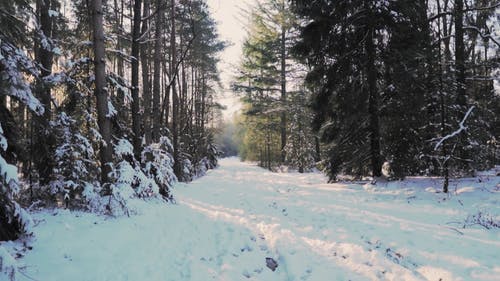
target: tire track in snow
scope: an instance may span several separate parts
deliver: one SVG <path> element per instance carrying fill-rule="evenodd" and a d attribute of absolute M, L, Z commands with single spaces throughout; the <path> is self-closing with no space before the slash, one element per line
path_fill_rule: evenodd
<path fill-rule="evenodd" d="M 342 268 L 355 274 L 359 278 L 363 277 L 373 280 L 381 279 L 388 280 L 398 280 L 402 277 L 406 280 L 423 280 L 417 272 L 400 264 L 391 262 L 387 262 L 383 255 L 365 250 L 363 246 L 349 243 L 340 243 L 329 241 L 323 241 L 303 236 L 281 226 L 280 219 L 273 217 L 259 216 L 247 217 L 242 209 L 232 209 L 220 206 L 215 206 L 202 202 L 187 198 L 182 198 L 181 202 L 194 210 L 204 214 L 208 217 L 214 220 L 220 220 L 245 227 L 252 230 L 256 234 L 262 234 L 268 245 L 277 255 L 277 260 L 281 262 L 281 266 L 285 271 L 287 276 L 292 280 L 295 275 L 287 270 L 287 260 L 292 259 L 296 252 L 311 251 L 318 257 L 329 261 L 335 263 L 336 267 Z M 367 256 L 372 258 L 370 262 L 365 259 Z M 310 271 L 310 269 L 306 269 L 305 272 Z"/>
<path fill-rule="evenodd" d="M 433 249 L 445 250 L 444 255 L 454 255 L 457 245 L 468 248 L 467 252 L 474 252 L 474 245 L 480 243 L 482 248 L 498 248 L 500 243 L 491 236 L 479 235 L 475 232 L 465 232 L 462 236 L 440 224 L 442 220 L 435 216 L 450 208 L 430 204 L 425 197 L 406 206 L 407 190 L 383 189 L 376 191 L 366 190 L 361 185 L 350 188 L 334 185 L 318 184 L 322 181 L 315 174 L 310 177 L 294 174 L 274 174 L 253 166 L 233 160 L 223 160 L 221 168 L 210 172 L 208 176 L 188 185 L 178 196 L 180 202 L 185 203 L 194 211 L 201 213 L 215 221 L 224 221 L 232 225 L 250 229 L 256 236 L 262 235 L 266 244 L 280 263 L 287 265 L 282 279 L 270 279 L 275 280 L 345 280 L 352 278 L 360 280 L 439 280 L 439 278 L 461 280 L 452 274 L 453 268 L 441 259 L 439 265 L 425 257 L 427 253 L 434 254 Z M 469 259 L 474 265 L 471 270 L 496 270 L 476 263 L 473 257 Z M 419 212 L 419 208 L 427 206 L 432 209 Z M 469 257 L 459 255 L 457 259 Z M 449 217 L 454 214 L 444 212 Z M 370 245 L 378 241 L 378 246 Z"/>

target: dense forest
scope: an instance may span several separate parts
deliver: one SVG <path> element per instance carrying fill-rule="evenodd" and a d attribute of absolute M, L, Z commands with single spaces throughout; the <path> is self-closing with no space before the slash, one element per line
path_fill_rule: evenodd
<path fill-rule="evenodd" d="M 217 68 L 217 54 L 226 46 L 218 37 L 215 24 L 204 1 L 181 0 L 87 1 L 38 0 L 34 1 L 17 0 L 0 2 L 0 105 L 1 123 L 0 138 L 2 146 L 0 161 L 0 240 L 13 239 L 22 232 L 25 224 L 22 208 L 15 202 L 14 197 L 27 205 L 36 203 L 65 205 L 66 207 L 99 210 L 110 213 L 126 211 L 123 198 L 132 195 L 143 198 L 159 196 L 171 201 L 170 187 L 174 181 L 189 181 L 217 165 L 217 152 L 215 148 L 213 124 L 219 118 L 221 106 L 213 99 L 219 80 Z"/>
<path fill-rule="evenodd" d="M 500 39 L 499 15 L 500 3 L 486 0 L 468 1 L 459 0 L 385 1 L 300 1 L 262 0 L 249 12 L 248 34 L 244 46 L 244 54 L 233 87 L 243 95 L 244 114 L 239 121 L 240 153 L 243 159 L 258 161 L 262 166 L 274 170 L 285 164 L 303 171 L 317 166 L 325 171 L 333 182 L 340 177 L 359 178 L 384 175 L 392 179 L 400 179 L 411 175 L 441 176 L 445 178 L 443 189 L 447 193 L 449 176 L 474 176 L 475 171 L 488 169 L 499 162 L 498 153 L 500 130 L 500 97 L 499 93 Z"/>
<path fill-rule="evenodd" d="M 248 18 L 243 53 L 231 87 L 243 102 L 243 114 L 225 130 L 235 136 L 241 159 L 255 161 L 270 171 L 288 167 L 304 173 L 318 168 L 327 173 L 331 181 L 346 177 L 353 179 L 384 176 L 390 179 L 419 175 L 444 177 L 443 191 L 448 193 L 449 177 L 469 176 L 499 164 L 500 114 L 499 76 L 500 72 L 499 2 L 491 0 L 388 0 L 313 1 L 261 0 L 245 12 Z M 112 214 L 127 213 L 126 198 L 132 196 L 142 198 L 159 197 L 173 201 L 170 189 L 175 181 L 190 181 L 217 166 L 218 151 L 215 142 L 232 143 L 225 148 L 227 155 L 235 155 L 233 140 L 219 134 L 223 108 L 215 99 L 219 86 L 218 55 L 227 45 L 218 36 L 216 25 L 205 0 L 13 0 L 0 3 L 0 240 L 14 239 L 23 232 L 27 222 L 22 206 L 39 205 L 83 209 Z"/>

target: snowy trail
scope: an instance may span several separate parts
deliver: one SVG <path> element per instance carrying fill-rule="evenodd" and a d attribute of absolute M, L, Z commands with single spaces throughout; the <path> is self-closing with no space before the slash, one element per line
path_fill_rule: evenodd
<path fill-rule="evenodd" d="M 478 209 L 499 215 L 499 193 L 477 192 L 478 187 L 493 187 L 499 182 L 497 177 L 483 184 L 457 186 L 457 195 L 452 197 L 424 191 L 433 180 L 361 186 L 357 185 L 325 184 L 326 178 L 317 174 L 276 174 L 234 159 L 223 159 L 220 168 L 209 172 L 207 176 L 188 184 L 177 184 L 175 192 L 178 204 L 167 206 L 160 203 L 136 203 L 139 214 L 130 218 L 108 219 L 90 214 L 61 211 L 56 215 L 44 213 L 34 215 L 38 222 L 34 247 L 22 260 L 26 265 L 25 275 L 38 280 L 282 280 L 500 280 L 500 232 L 496 230 L 487 231 L 481 228 L 463 229 L 452 222 L 459 222 Z M 272 258 L 279 263 L 275 272 L 266 267 L 266 258 Z"/>
<path fill-rule="evenodd" d="M 222 169 L 214 171 L 210 176 L 193 183 L 179 194 L 179 198 L 194 210 L 204 213 L 211 219 L 225 221 L 251 229 L 254 234 L 264 236 L 273 255 L 288 267 L 282 272 L 284 280 L 327 280 L 379 280 L 456 280 L 490 274 L 494 276 L 500 269 L 497 265 L 500 246 L 498 231 L 490 236 L 465 233 L 461 235 L 446 225 L 450 216 L 459 217 L 466 214 L 465 210 L 459 211 L 445 202 L 440 207 L 425 201 L 408 202 L 413 195 L 404 189 L 393 189 L 371 192 L 361 186 L 346 188 L 340 185 L 323 184 L 326 178 L 316 174 L 303 175 L 297 174 L 274 174 L 235 160 L 226 160 Z M 489 256 L 493 262 L 485 266 L 467 257 L 474 254 L 479 261 Z"/>

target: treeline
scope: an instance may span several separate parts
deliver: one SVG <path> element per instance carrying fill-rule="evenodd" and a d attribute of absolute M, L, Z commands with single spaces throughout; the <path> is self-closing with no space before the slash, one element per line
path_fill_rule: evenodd
<path fill-rule="evenodd" d="M 171 201 L 170 187 L 175 180 L 189 181 L 217 165 L 217 152 L 213 139 L 214 132 L 212 123 L 220 114 L 220 106 L 214 100 L 214 90 L 219 82 L 216 56 L 225 46 L 218 38 L 215 21 L 210 16 L 207 5 L 204 0 L 122 0 L 106 1 L 15 0 L 0 2 L 0 154 L 0 240 L 13 239 L 23 232 L 28 220 L 15 200 L 19 199 L 28 204 L 62 204 L 72 208 L 90 209 L 105 212 L 127 212 L 126 199 L 130 197 L 161 197 Z"/>
<path fill-rule="evenodd" d="M 247 28 L 247 37 L 243 46 L 243 57 L 232 87 L 242 95 L 243 107 L 243 115 L 237 120 L 239 129 L 237 136 L 240 145 L 239 150 L 240 157 L 245 160 L 257 161 L 261 166 L 271 170 L 275 170 L 284 164 L 302 172 L 311 170 L 319 159 L 319 144 L 317 139 L 310 128 L 312 113 L 308 106 L 310 91 L 304 87 L 305 67 L 298 62 L 291 52 L 291 48 L 296 43 L 300 23 L 299 19 L 292 10 L 289 1 L 283 0 L 265 0 L 259 2 L 248 11 L 249 22 Z"/>
<path fill-rule="evenodd" d="M 500 132 L 500 99 L 498 80 L 500 61 L 500 47 L 498 17 L 500 2 L 489 0 L 465 1 L 461 0 L 377 1 L 360 0 L 342 1 L 306 1 L 264 0 L 249 15 L 248 37 L 244 47 L 245 56 L 240 68 L 241 74 L 234 87 L 243 92 L 246 109 L 241 137 L 244 141 L 243 156 L 253 160 L 260 160 L 266 168 L 283 163 L 297 165 L 299 159 L 316 159 L 333 181 L 341 174 L 360 178 L 366 176 L 380 177 L 384 169 L 390 178 L 400 179 L 410 175 L 440 175 L 445 178 L 444 191 L 448 192 L 448 177 L 473 175 L 476 170 L 488 169 L 497 164 Z M 291 153 L 286 147 L 293 147 L 298 143 L 299 154 Z M 305 100 L 310 111 L 302 108 Z M 321 144 L 317 145 L 315 137 L 320 138 Z M 311 123 L 313 132 L 308 131 Z"/>

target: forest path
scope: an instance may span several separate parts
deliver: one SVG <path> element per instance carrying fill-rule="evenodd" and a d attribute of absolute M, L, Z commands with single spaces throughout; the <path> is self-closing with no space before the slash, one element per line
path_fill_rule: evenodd
<path fill-rule="evenodd" d="M 477 191 L 484 187 L 465 182 L 466 187 L 457 186 L 456 197 L 434 193 L 430 186 L 439 184 L 429 179 L 416 179 L 392 184 L 360 185 L 325 184 L 326 178 L 319 174 L 271 173 L 254 165 L 232 158 L 220 160 L 220 168 L 211 171 L 204 177 L 190 183 L 178 183 L 174 189 L 177 205 L 167 205 L 157 202 L 135 202 L 136 215 L 114 219 L 91 214 L 65 211 L 40 212 L 34 215 L 36 221 L 34 249 L 21 260 L 26 265 L 21 280 L 130 280 L 170 280 L 174 281 L 205 280 L 309 280 L 313 281 L 348 280 L 495 280 L 499 273 L 500 232 L 496 230 L 488 231 L 480 228 L 464 229 L 449 223 L 459 221 L 478 210 L 499 213 L 499 194 Z M 277 262 L 278 266 L 274 272 L 266 266 L 266 257 Z"/>
<path fill-rule="evenodd" d="M 241 271 L 247 276 L 262 280 L 259 272 L 269 270 L 263 266 L 266 256 L 275 259 L 279 265 L 273 280 L 458 280 L 462 277 L 487 280 L 495 275 L 500 268 L 493 262 L 480 264 L 489 257 L 498 261 L 500 245 L 498 232 L 488 233 L 477 231 L 458 233 L 448 222 L 461 220 L 476 207 L 473 201 L 464 203 L 471 209 L 461 206 L 469 197 L 454 200 L 425 191 L 425 184 L 440 185 L 435 182 L 401 182 L 397 188 L 391 188 L 383 183 L 373 186 L 325 184 L 326 178 L 319 174 L 272 173 L 233 158 L 222 160 L 220 169 L 211 171 L 209 175 L 183 187 L 179 186 L 177 194 L 179 202 L 206 216 L 208 220 L 229 225 L 226 230 L 245 228 L 251 232 L 250 241 L 246 241 L 255 261 L 254 267 L 243 268 L 236 266 L 238 258 L 229 257 L 220 268 L 219 274 L 224 275 L 225 270 L 235 271 L 228 280 L 236 280 Z M 240 256 L 248 255 L 241 245 L 241 251 L 235 244 L 232 250 Z M 490 202 L 498 211 L 498 196 Z M 406 186 L 414 185 L 422 190 L 415 190 Z"/>

